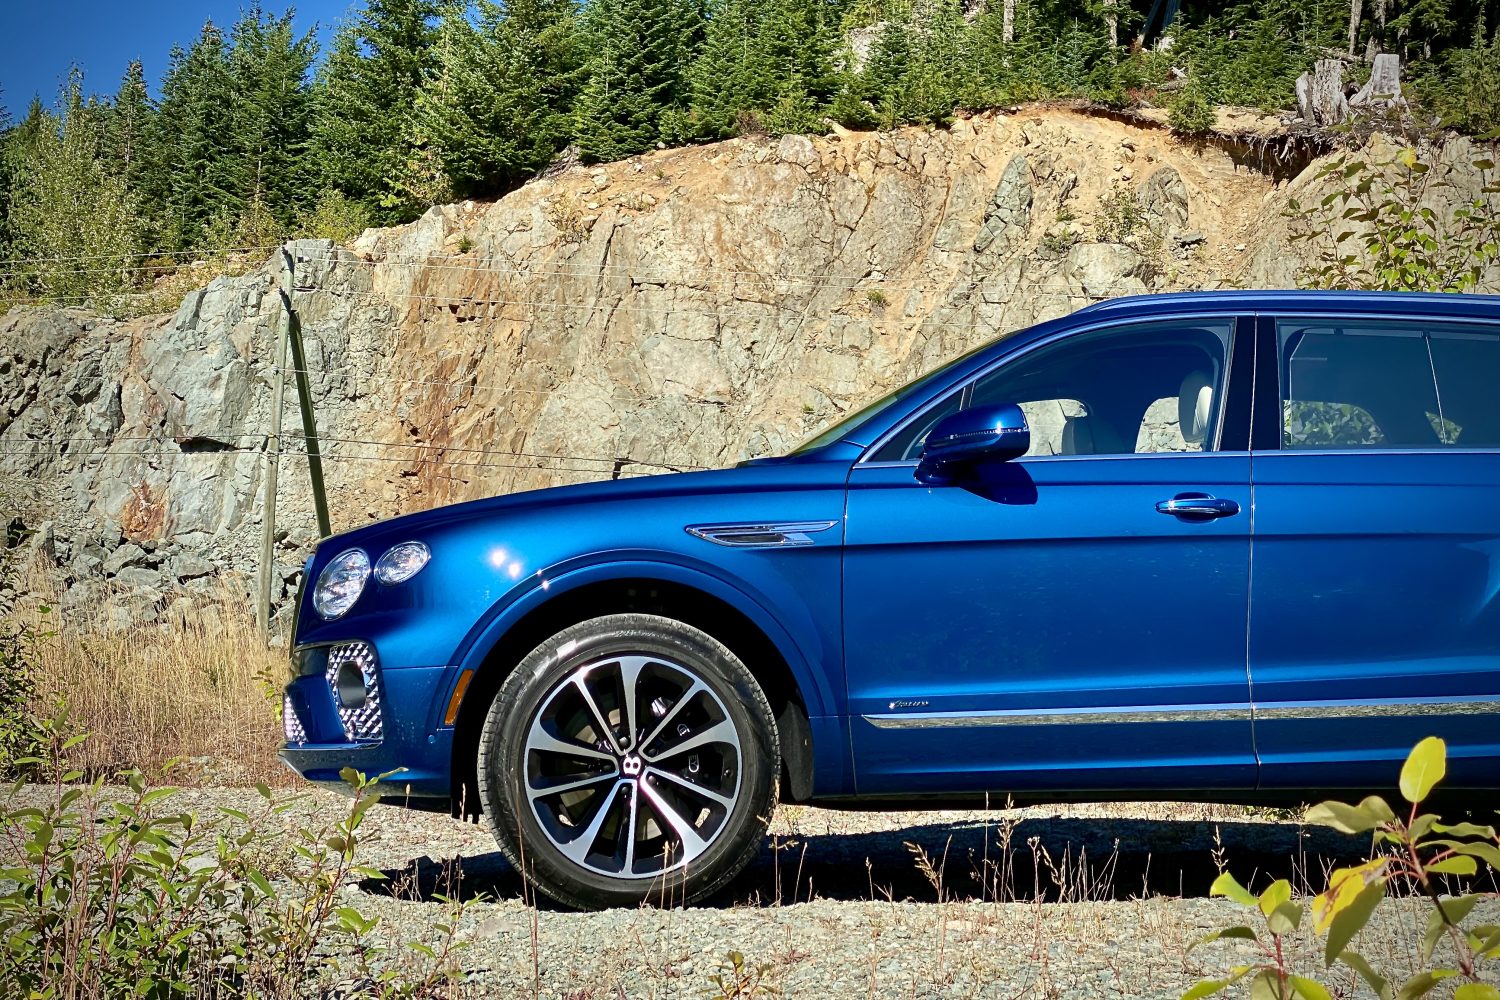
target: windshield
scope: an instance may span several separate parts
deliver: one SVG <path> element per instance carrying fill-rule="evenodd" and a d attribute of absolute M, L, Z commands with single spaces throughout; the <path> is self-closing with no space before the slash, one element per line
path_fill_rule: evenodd
<path fill-rule="evenodd" d="M 899 401 L 926 387 L 975 354 L 990 347 L 995 341 L 990 341 L 974 348 L 916 380 L 894 390 L 840 420 L 794 448 L 788 455 L 797 455 L 817 449 L 846 438 L 859 426 Z M 870 442 L 857 442 L 865 445 Z"/>

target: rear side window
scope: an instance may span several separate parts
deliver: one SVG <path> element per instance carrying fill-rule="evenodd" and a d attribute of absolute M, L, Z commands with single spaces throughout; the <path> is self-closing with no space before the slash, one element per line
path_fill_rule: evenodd
<path fill-rule="evenodd" d="M 1282 447 L 1289 450 L 1333 449 L 1500 448 L 1500 405 L 1494 392 L 1500 381 L 1500 329 L 1482 324 L 1458 324 L 1348 319 L 1331 321 L 1284 320 L 1278 323 L 1283 394 Z"/>

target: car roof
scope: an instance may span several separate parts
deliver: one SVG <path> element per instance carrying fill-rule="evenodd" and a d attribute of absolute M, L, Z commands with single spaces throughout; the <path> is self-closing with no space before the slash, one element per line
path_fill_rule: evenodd
<path fill-rule="evenodd" d="M 1382 292 L 1329 290 L 1284 290 L 1230 290 L 1136 295 L 1111 299 L 1093 304 L 1073 313 L 1074 317 L 1097 317 L 1157 316 L 1208 309 L 1241 309 L 1253 311 L 1327 311 L 1385 313 L 1500 318 L 1500 295 L 1470 293 Z"/>

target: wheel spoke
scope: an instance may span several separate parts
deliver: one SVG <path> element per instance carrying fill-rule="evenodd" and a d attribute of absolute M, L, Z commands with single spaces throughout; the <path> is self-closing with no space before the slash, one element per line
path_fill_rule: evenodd
<path fill-rule="evenodd" d="M 585 675 L 581 673 L 573 677 L 573 682 L 594 717 L 596 726 L 617 755 L 622 752 L 614 732 L 605 719 L 588 688 Z"/>
<path fill-rule="evenodd" d="M 627 810 L 627 828 L 623 872 L 627 876 L 634 874 L 634 869 L 636 842 L 636 829 L 638 821 L 639 787 L 638 782 L 631 789 Z"/>
<path fill-rule="evenodd" d="M 739 746 L 737 734 L 733 725 L 729 720 L 725 719 L 704 730 L 689 736 L 680 743 L 671 746 L 660 753 L 642 756 L 651 761 L 659 761 L 668 757 L 675 756 L 704 745 L 714 743 L 728 743 L 738 750 Z"/>
<path fill-rule="evenodd" d="M 659 777 L 687 789 L 692 793 L 699 795 L 728 809 L 733 807 L 735 799 L 692 782 L 678 775 L 656 768 L 647 768 L 645 774 Z"/>
<path fill-rule="evenodd" d="M 602 800 L 592 819 L 581 835 L 565 843 L 554 841 L 556 845 L 565 855 L 578 864 L 583 865 L 591 847 L 597 839 L 604 823 L 617 801 L 617 793 L 621 785 L 627 782 L 618 779 L 606 794 L 602 796 Z"/>
<path fill-rule="evenodd" d="M 613 763 L 615 759 L 612 755 L 600 751 L 590 746 L 558 739 L 545 731 L 539 722 L 534 724 L 527 742 L 527 749 L 554 753 L 581 758 L 601 760 Z"/>
<path fill-rule="evenodd" d="M 643 782 L 638 785 L 639 791 L 648 798 L 658 816 L 670 826 L 677 835 L 683 848 L 684 855 L 683 860 L 690 860 L 702 852 L 707 846 L 707 842 L 702 839 L 686 818 L 674 809 L 657 790 L 648 783 Z"/>
<path fill-rule="evenodd" d="M 638 735 L 636 719 L 637 715 L 637 681 L 648 660 L 643 657 L 625 657 L 619 661 L 623 694 L 624 717 L 626 726 L 626 738 L 632 746 Z"/>
<path fill-rule="evenodd" d="M 709 690 L 702 682 L 695 679 L 692 684 L 684 695 L 676 701 L 666 714 L 640 744 L 642 750 L 653 742 L 673 720 L 679 713 L 697 694 Z"/>
<path fill-rule="evenodd" d="M 588 787 L 602 781 L 618 778 L 618 772 L 610 772 L 561 782 L 543 787 L 529 786 L 527 792 L 532 801 L 539 797 L 563 793 Z"/>

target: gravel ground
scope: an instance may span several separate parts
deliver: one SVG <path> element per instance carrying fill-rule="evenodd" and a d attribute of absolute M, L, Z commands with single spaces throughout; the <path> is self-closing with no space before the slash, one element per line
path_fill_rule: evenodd
<path fill-rule="evenodd" d="M 535 906 L 483 827 L 381 804 L 369 813 L 360 860 L 388 875 L 346 889 L 347 903 L 381 920 L 373 939 L 387 945 L 430 939 L 454 911 L 446 896 L 463 900 L 457 957 L 469 981 L 464 995 L 612 1000 L 721 997 L 716 982 L 731 951 L 740 952 L 758 987 L 729 996 L 1072 998 L 1174 997 L 1199 979 L 1254 957 L 1246 943 L 1228 942 L 1188 951 L 1205 932 L 1243 921 L 1243 909 L 1206 895 L 1220 862 L 1257 889 L 1276 877 L 1320 889 L 1327 866 L 1363 859 L 1368 842 L 1236 807 L 1172 804 L 1127 804 L 904 813 L 851 812 L 793 806 L 780 809 L 760 857 L 723 894 L 692 907 L 572 913 L 540 900 Z M 1393 975 L 1413 968 L 1424 915 L 1417 900 L 1389 901 L 1360 943 L 1367 957 Z M 220 805 L 252 810 L 261 800 L 252 789 L 202 789 L 184 790 L 173 807 L 213 814 Z M 290 818 L 314 826 L 334 823 L 349 802 L 330 792 L 308 792 Z M 1320 949 L 1310 937 L 1296 944 L 1302 970 L 1318 970 Z M 1475 919 L 1500 920 L 1500 904 L 1487 904 Z M 1346 996 L 1359 996 L 1351 977 L 1341 976 Z"/>

